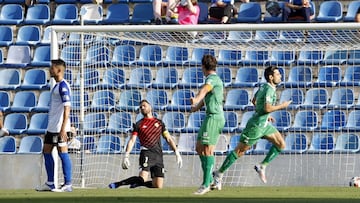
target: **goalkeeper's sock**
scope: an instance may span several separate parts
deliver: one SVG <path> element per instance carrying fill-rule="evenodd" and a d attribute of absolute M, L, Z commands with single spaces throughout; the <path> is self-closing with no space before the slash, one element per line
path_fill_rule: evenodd
<path fill-rule="evenodd" d="M 266 165 L 270 163 L 274 158 L 278 156 L 278 155 L 282 150 L 276 146 L 275 145 L 271 145 L 273 146 L 270 148 L 268 153 L 265 158 L 261 163 L 262 165 Z"/>
<path fill-rule="evenodd" d="M 238 156 L 236 152 L 235 151 L 231 151 L 230 154 L 229 153 L 223 163 L 219 169 L 220 174 L 221 173 L 224 173 L 238 158 Z"/>
<path fill-rule="evenodd" d="M 45 167 L 47 174 L 48 177 L 47 182 L 49 183 L 53 183 L 54 181 L 54 161 L 53 157 L 51 153 L 44 153 L 44 157 Z"/>
<path fill-rule="evenodd" d="M 136 187 L 144 185 L 144 179 L 142 177 L 138 176 L 133 176 L 131 177 L 118 182 L 114 183 L 116 187 L 119 187 L 125 185 L 131 185 L 135 186 L 136 184 Z"/>
<path fill-rule="evenodd" d="M 206 160 L 204 174 L 204 181 L 203 185 L 206 187 L 210 186 L 210 185 L 212 181 L 212 172 L 214 164 L 214 156 L 204 156 Z"/>
<path fill-rule="evenodd" d="M 65 185 L 71 185 L 72 179 L 72 165 L 70 157 L 68 153 L 66 152 L 64 153 L 59 153 L 59 156 L 62 162 L 62 166 L 64 177 Z"/>
<path fill-rule="evenodd" d="M 154 188 L 153 183 L 152 181 L 147 181 L 144 183 L 144 187 L 145 186 L 149 188 Z"/>

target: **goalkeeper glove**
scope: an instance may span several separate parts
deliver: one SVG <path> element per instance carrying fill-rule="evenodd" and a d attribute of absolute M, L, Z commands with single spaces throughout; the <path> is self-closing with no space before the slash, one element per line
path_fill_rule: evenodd
<path fill-rule="evenodd" d="M 178 165 L 179 168 L 182 168 L 182 159 L 178 150 L 176 150 L 175 153 L 176 157 L 176 161 Z"/>
<path fill-rule="evenodd" d="M 130 167 L 129 153 L 125 153 L 125 157 L 122 163 L 122 168 L 126 170 L 127 169 Z"/>

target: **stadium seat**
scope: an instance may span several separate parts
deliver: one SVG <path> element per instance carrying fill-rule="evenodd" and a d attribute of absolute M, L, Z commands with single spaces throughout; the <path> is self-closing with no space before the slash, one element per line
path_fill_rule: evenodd
<path fill-rule="evenodd" d="M 75 46 L 71 45 L 63 47 L 61 51 L 60 58 L 65 61 L 66 65 L 71 66 L 80 66 L 81 56 L 81 51 L 80 46 L 74 45 Z"/>
<path fill-rule="evenodd" d="M 338 86 L 342 78 L 341 74 L 341 70 L 340 67 L 336 66 L 323 66 L 318 69 L 318 76 L 317 80 L 313 83 L 313 87 L 331 87 Z"/>
<path fill-rule="evenodd" d="M 346 14 L 343 18 L 343 21 L 346 22 L 353 22 L 355 21 L 355 17 L 357 14 L 358 9 L 360 8 L 360 1 L 352 1 L 347 5 L 347 9 Z"/>
<path fill-rule="evenodd" d="M 245 127 L 248 121 L 253 115 L 256 112 L 254 111 L 247 111 L 243 112 L 241 119 L 240 125 L 238 127 L 237 132 L 241 132 Z"/>
<path fill-rule="evenodd" d="M 329 101 L 329 94 L 326 88 L 314 88 L 310 89 L 306 92 L 305 97 L 304 103 L 300 106 L 300 108 L 307 109 L 321 109 L 326 108 L 327 105 Z"/>
<path fill-rule="evenodd" d="M 35 4 L 29 7 L 28 7 L 24 21 L 24 24 L 39 25 L 46 25 L 50 23 L 50 9 L 48 5 L 44 4 Z"/>
<path fill-rule="evenodd" d="M 15 154 L 16 152 L 16 142 L 15 137 L 11 136 L 0 137 L 0 154 Z"/>
<path fill-rule="evenodd" d="M 190 111 L 191 107 L 190 98 L 195 96 L 195 94 L 192 90 L 188 89 L 178 89 L 173 92 L 170 104 L 166 107 L 166 110 L 171 111 L 182 111 L 182 112 L 186 111 Z"/>
<path fill-rule="evenodd" d="M 225 123 L 224 127 L 222 131 L 224 133 L 231 133 L 235 132 L 238 127 L 239 123 L 239 121 L 237 113 L 234 111 L 225 111 L 224 114 L 225 119 Z"/>
<path fill-rule="evenodd" d="M 10 4 L 21 4 L 25 3 L 25 0 L 2 0 L 1 3 Z"/>
<path fill-rule="evenodd" d="M 133 148 L 130 153 L 131 154 L 140 154 L 141 148 L 141 146 L 139 138 L 137 136 L 136 141 L 133 147 Z M 126 150 L 127 144 L 131 137 L 132 136 L 127 136 L 125 140 L 124 150 Z"/>
<path fill-rule="evenodd" d="M 43 139 L 39 136 L 33 135 L 35 136 L 26 136 L 22 138 L 21 138 L 18 152 L 16 153 L 21 154 L 41 154 L 43 149 Z"/>
<path fill-rule="evenodd" d="M 185 128 L 186 122 L 185 114 L 181 112 L 166 112 L 163 114 L 162 121 L 163 121 L 165 125 L 167 130 L 171 133 L 180 133 Z"/>
<path fill-rule="evenodd" d="M 306 39 L 306 37 L 303 31 L 301 30 L 281 30 L 279 34 L 279 36 L 277 40 L 276 41 L 283 43 L 295 43 L 304 42 Z"/>
<path fill-rule="evenodd" d="M 105 113 L 95 112 L 91 112 L 93 113 L 89 113 L 84 116 L 84 133 L 86 134 L 90 133 L 92 134 L 97 133 L 97 134 L 101 133 L 106 129 L 107 125 L 107 118 Z"/>
<path fill-rule="evenodd" d="M 152 3 L 137 3 L 134 5 L 132 17 L 130 20 L 130 24 L 149 24 L 153 21 L 154 17 L 153 12 L 153 8 Z"/>
<path fill-rule="evenodd" d="M 112 88 L 118 89 L 123 88 L 125 84 L 125 81 L 126 79 L 124 70 L 120 68 L 108 68 L 110 69 L 106 69 L 103 75 L 102 81 L 100 85 L 99 83 L 99 87 L 105 89 L 114 89 Z"/>
<path fill-rule="evenodd" d="M 89 3 L 85 3 L 81 5 L 80 10 L 80 19 L 82 22 L 80 23 L 87 24 L 99 24 L 103 19 L 103 9 L 102 5 L 96 4 L 94 4 L 91 0 Z"/>
<path fill-rule="evenodd" d="M 342 131 L 347 132 L 360 132 L 360 110 L 351 110 L 348 114 L 348 116 L 346 124 L 342 129 Z"/>
<path fill-rule="evenodd" d="M 80 126 L 79 122 L 79 118 L 77 112 L 71 111 L 70 115 L 70 119 L 71 125 L 72 125 L 76 128 L 78 129 Z"/>
<path fill-rule="evenodd" d="M 247 90 L 243 89 L 238 89 L 232 88 L 234 89 L 230 89 L 227 93 L 224 105 L 224 110 L 228 111 L 245 110 L 252 110 L 254 106 L 251 104 L 250 99 L 249 93 Z"/>
<path fill-rule="evenodd" d="M 290 105 L 286 108 L 291 109 L 298 109 L 303 104 L 304 100 L 304 93 L 302 89 L 294 88 L 288 88 L 290 89 L 285 89 L 281 92 L 280 96 L 279 103 L 282 103 L 286 101 L 292 101 Z"/>
<path fill-rule="evenodd" d="M 214 49 L 200 48 L 195 48 L 192 50 L 191 57 L 191 58 L 184 62 L 184 65 L 189 66 L 194 66 L 201 65 L 201 62 L 202 58 L 205 54 L 209 54 L 215 56 L 215 51 Z"/>
<path fill-rule="evenodd" d="M 19 70 L 13 69 L 0 69 L 0 88 L 3 90 L 14 90 L 21 86 L 21 75 Z"/>
<path fill-rule="evenodd" d="M 136 50 L 134 46 L 132 45 L 119 45 L 114 48 L 114 49 L 111 61 L 111 64 L 119 67 L 131 65 L 136 62 Z"/>
<path fill-rule="evenodd" d="M 96 145 L 94 136 L 90 135 L 84 135 L 84 137 L 80 137 L 79 139 L 81 143 L 83 146 L 85 153 L 90 153 L 95 152 L 96 148 Z"/>
<path fill-rule="evenodd" d="M 118 110 L 123 111 L 121 110 L 130 111 L 136 111 L 139 109 L 140 101 L 142 100 L 141 95 L 141 93 L 137 90 L 133 89 L 131 90 L 123 90 L 120 94 L 120 98 L 118 103 L 115 108 Z"/>
<path fill-rule="evenodd" d="M 75 4 L 79 1 L 77 0 L 53 0 L 56 2 L 54 3 L 61 4 Z"/>
<path fill-rule="evenodd" d="M 360 86 L 360 66 L 347 66 L 345 70 L 344 77 L 340 83 L 340 86 L 346 86 L 344 87 L 353 86 Z"/>
<path fill-rule="evenodd" d="M 335 144 L 335 139 L 333 134 L 331 133 L 314 133 L 311 140 L 309 149 L 308 149 L 307 153 L 329 153 L 333 151 Z"/>
<path fill-rule="evenodd" d="M 40 95 L 39 96 L 37 105 L 34 107 L 32 111 L 35 112 L 46 112 L 46 114 L 49 110 L 50 99 L 51 93 L 50 91 L 41 91 Z"/>
<path fill-rule="evenodd" d="M 354 50 L 350 50 L 348 51 L 349 55 L 347 62 L 348 65 L 360 65 L 360 49 L 356 49 Z"/>
<path fill-rule="evenodd" d="M 87 50 L 92 52 L 90 53 L 91 54 L 93 54 L 88 56 L 96 58 L 92 60 L 97 60 L 96 56 L 97 57 L 100 57 L 94 54 L 95 51 L 104 51 L 98 48 L 103 47 L 100 45 L 93 45 L 96 38 L 96 36 L 92 34 L 87 34 L 81 35 L 80 33 L 76 32 L 70 32 L 72 33 L 68 34 L 67 44 L 72 45 L 76 45 L 80 46 L 81 45 L 83 39 L 85 45 L 92 45 L 92 48 Z"/>
<path fill-rule="evenodd" d="M 9 4 L 5 4 L 1 7 L 0 16 L 0 24 L 3 25 L 18 25 L 22 23 L 24 19 L 24 15 L 22 5 L 13 3 Z"/>
<path fill-rule="evenodd" d="M 254 42 L 265 43 L 271 43 L 275 42 L 279 39 L 279 35 L 280 35 L 279 31 L 271 31 L 257 30 L 256 32 L 255 30 L 255 35 L 253 40 Z"/>
<path fill-rule="evenodd" d="M 28 66 L 31 62 L 31 51 L 29 46 L 25 45 L 10 45 L 8 48 L 7 59 L 6 57 L 6 62 L 1 65 L 8 68 L 24 68 Z"/>
<path fill-rule="evenodd" d="M 283 22 L 283 16 L 281 12 L 278 16 L 272 16 L 269 12 L 265 12 L 265 14 L 263 18 L 263 22 L 266 23 L 279 23 Z M 285 2 L 279 1 L 278 2 L 278 3 L 281 9 L 283 9 L 285 5 Z"/>
<path fill-rule="evenodd" d="M 204 83 L 204 75 L 201 67 L 189 67 L 184 69 L 181 81 L 178 83 L 178 87 L 181 88 L 197 88 L 201 87 Z"/>
<path fill-rule="evenodd" d="M 178 148 L 178 149 L 181 154 L 188 155 L 196 154 L 195 148 L 196 146 L 196 139 L 197 135 L 196 134 L 182 133 L 179 135 Z"/>
<path fill-rule="evenodd" d="M 328 109 L 349 109 L 355 105 L 355 98 L 353 89 L 344 87 L 340 87 L 333 90 L 331 98 L 329 103 L 327 106 Z"/>
<path fill-rule="evenodd" d="M 324 58 L 319 62 L 323 65 L 342 65 L 346 63 L 348 59 L 348 51 L 346 50 L 327 50 L 326 52 L 325 50 Z"/>
<path fill-rule="evenodd" d="M 120 3 L 113 3 L 108 6 L 106 15 L 102 21 L 101 22 L 102 24 L 115 25 L 120 24 L 124 24 L 129 23 L 130 19 L 129 18 L 129 6 L 128 4 Z"/>
<path fill-rule="evenodd" d="M 110 111 L 114 110 L 115 106 L 115 96 L 113 91 L 111 90 L 98 90 L 93 93 L 93 94 L 90 107 L 89 110 L 96 111 Z"/>
<path fill-rule="evenodd" d="M 292 121 L 292 117 L 290 112 L 286 110 L 278 110 L 280 111 L 275 111 L 270 113 L 274 120 L 273 125 L 275 127 L 280 131 L 286 131 L 291 127 Z"/>
<path fill-rule="evenodd" d="M 296 113 L 295 116 L 293 124 L 290 128 L 289 131 L 304 132 L 312 132 L 316 129 L 318 128 L 319 117 L 317 112 L 310 110 L 301 110 Z"/>
<path fill-rule="evenodd" d="M 122 153 L 121 152 L 121 140 L 119 136 L 113 135 L 101 135 L 97 143 L 96 152 L 97 153 L 116 154 Z"/>
<path fill-rule="evenodd" d="M 305 66 L 295 66 L 291 68 L 289 73 L 288 78 L 284 83 L 285 87 L 290 88 L 290 87 L 295 88 L 300 88 L 309 87 L 312 83 L 313 76 L 312 69 L 311 67 Z"/>
<path fill-rule="evenodd" d="M 240 4 L 239 10 L 238 12 L 238 16 L 236 20 L 237 23 L 257 23 L 261 22 L 262 11 L 261 10 L 261 6 L 259 2 L 250 2 L 248 3 Z"/>
<path fill-rule="evenodd" d="M 84 73 L 84 88 L 87 88 L 92 89 L 98 87 L 100 83 L 100 74 L 98 69 L 96 68 L 85 68 Z M 74 85 L 73 86 L 75 89 L 80 88 L 80 73 L 79 71 L 76 77 L 76 81 Z"/>
<path fill-rule="evenodd" d="M 9 110 L 10 108 L 10 93 L 7 91 L 0 91 L 0 111 L 5 112 Z"/>
<path fill-rule="evenodd" d="M 104 67 L 108 67 L 110 62 L 110 51 L 108 47 L 104 45 L 93 45 L 87 50 L 85 59 L 84 64 L 89 66 Z"/>
<path fill-rule="evenodd" d="M 182 131 L 184 133 L 197 133 L 199 130 L 202 123 L 205 118 L 206 115 L 205 112 L 201 111 L 196 111 L 198 112 L 194 112 L 189 115 L 187 123 L 185 127 Z"/>
<path fill-rule="evenodd" d="M 27 128 L 28 124 L 27 116 L 23 113 L 10 113 L 5 116 L 4 123 L 4 127 L 8 129 L 10 135 L 19 135 L 25 133 L 26 133 Z"/>
<path fill-rule="evenodd" d="M 253 65 L 261 65 L 263 66 L 268 62 L 269 58 L 269 52 L 267 51 L 259 51 L 249 50 L 247 51 L 246 51 L 244 60 L 240 63 L 246 66 Z"/>
<path fill-rule="evenodd" d="M 255 67 L 242 67 L 237 70 L 237 72 L 234 82 L 230 85 L 235 88 L 251 87 L 255 87 L 259 85 L 259 76 L 258 69 Z"/>
<path fill-rule="evenodd" d="M 251 150 L 251 154 L 267 154 L 272 146 L 273 144 L 267 140 L 265 139 L 259 139 L 255 146 L 253 147 L 255 148 Z"/>
<path fill-rule="evenodd" d="M 321 2 L 318 15 L 316 17 L 316 21 L 319 22 L 337 22 L 341 20 L 342 20 L 343 10 L 343 6 L 341 2 L 339 1 L 327 1 L 325 2 Z"/>
<path fill-rule="evenodd" d="M 315 65 L 319 64 L 323 59 L 323 51 L 317 50 L 301 50 L 299 54 L 299 56 L 297 60 L 297 64 L 300 65 L 304 65 L 308 66 Z"/>
<path fill-rule="evenodd" d="M 323 132 L 327 132 L 332 131 L 332 132 L 337 131 L 339 131 L 345 126 L 346 122 L 346 115 L 344 111 L 336 109 L 332 110 L 330 110 L 325 112 L 322 117 L 321 123 L 318 130 Z"/>
<path fill-rule="evenodd" d="M 49 87 L 47 77 L 47 71 L 46 71 L 43 69 L 30 69 L 26 71 L 25 74 L 23 81 L 20 87 L 21 90 L 39 90 L 48 89 Z"/>
<path fill-rule="evenodd" d="M 227 41 L 235 43 L 244 43 L 252 41 L 253 35 L 252 31 L 229 31 L 228 36 L 226 40 Z"/>
<path fill-rule="evenodd" d="M 0 51 L 0 68 L 4 62 L 3 52 L 1 48 Z"/>
<path fill-rule="evenodd" d="M 185 47 L 169 46 L 166 51 L 166 55 L 164 60 L 161 63 L 162 66 L 181 66 L 185 63 L 184 62 L 188 60 L 188 49 L 189 48 Z"/>
<path fill-rule="evenodd" d="M 13 102 L 10 108 L 10 111 L 13 112 L 31 112 L 35 107 L 37 103 L 37 98 L 34 92 L 32 91 L 18 91 L 17 93 L 16 91 L 14 98 L 13 97 Z"/>
<path fill-rule="evenodd" d="M 152 87 L 155 88 L 159 88 L 170 89 L 175 88 L 178 84 L 178 73 L 176 68 L 174 67 L 165 67 L 157 70 L 156 73 L 155 81 L 152 83 Z"/>
<path fill-rule="evenodd" d="M 110 115 L 108 125 L 106 129 L 105 130 L 106 133 L 116 134 L 121 133 L 129 133 L 132 129 L 132 122 L 131 113 L 125 112 L 115 112 Z"/>
<path fill-rule="evenodd" d="M 167 106 L 169 103 L 168 95 L 166 90 L 156 89 L 151 89 L 146 92 L 146 100 L 149 101 L 152 106 L 153 109 L 156 110 L 165 110 Z"/>
<path fill-rule="evenodd" d="M 73 90 L 71 94 L 71 110 L 77 111 L 81 110 L 80 99 L 80 90 Z M 83 105 L 84 111 L 90 106 L 89 93 L 86 91 L 84 91 L 83 99 L 84 99 Z"/>
<path fill-rule="evenodd" d="M 285 138 L 286 147 L 285 148 L 282 152 L 285 153 L 305 153 L 308 147 L 308 143 L 306 135 L 301 133 L 289 133 L 291 134 L 287 134 Z"/>
<path fill-rule="evenodd" d="M 275 50 L 271 52 L 271 57 L 270 55 L 269 63 L 270 65 L 283 66 L 289 66 L 295 62 L 295 58 L 296 56 L 294 51 L 275 51 Z"/>
<path fill-rule="evenodd" d="M 29 126 L 27 130 L 27 134 L 32 135 L 44 135 L 46 132 L 48 125 L 48 114 L 46 113 L 37 113 L 32 115 L 30 121 Z"/>
<path fill-rule="evenodd" d="M 5 47 L 12 45 L 13 43 L 14 34 L 11 26 L 0 26 L 0 46 L 7 46 Z"/>
<path fill-rule="evenodd" d="M 230 67 L 220 66 L 222 67 L 217 67 L 216 69 L 216 73 L 221 79 L 223 83 L 224 87 L 228 87 L 231 86 L 232 82 L 232 71 Z"/>
<path fill-rule="evenodd" d="M 162 48 L 158 45 L 145 45 L 141 47 L 139 55 L 139 59 L 135 61 L 134 65 L 141 66 L 156 66 L 161 63 L 162 59 L 162 52 L 163 54 Z"/>
<path fill-rule="evenodd" d="M 228 65 L 235 66 L 239 64 L 241 64 L 242 56 L 242 52 L 239 50 L 226 50 L 220 49 L 218 55 L 218 61 L 217 59 L 218 65 Z"/>
<path fill-rule="evenodd" d="M 200 13 L 198 19 L 198 23 L 201 24 L 207 24 L 209 20 L 208 17 L 208 13 L 209 9 L 208 4 L 207 2 L 198 2 L 198 5 L 200 9 Z"/>
<path fill-rule="evenodd" d="M 357 134 L 349 133 L 346 133 L 338 135 L 335 145 L 334 152 L 341 153 L 354 153 L 359 152 L 360 148 L 359 140 L 359 136 Z"/>
<path fill-rule="evenodd" d="M 35 48 L 34 55 L 30 64 L 30 66 L 35 67 L 50 67 L 51 63 L 50 58 L 50 46 L 46 46 L 48 45 L 44 46 L 38 46 Z"/>
<path fill-rule="evenodd" d="M 228 152 L 230 152 L 234 150 L 238 144 L 240 139 L 240 135 L 231 135 L 229 142 L 229 145 Z"/>
<path fill-rule="evenodd" d="M 130 73 L 129 80 L 126 84 L 125 86 L 127 89 L 140 88 L 148 88 L 151 86 L 152 80 L 152 72 L 150 68 L 146 67 L 141 67 L 133 69 L 132 69 Z"/>
<path fill-rule="evenodd" d="M 70 4 L 61 4 L 57 5 L 54 16 L 51 22 L 51 24 L 55 25 L 57 24 L 70 25 L 79 24 L 78 12 L 78 8 L 76 4 L 68 3 Z"/>

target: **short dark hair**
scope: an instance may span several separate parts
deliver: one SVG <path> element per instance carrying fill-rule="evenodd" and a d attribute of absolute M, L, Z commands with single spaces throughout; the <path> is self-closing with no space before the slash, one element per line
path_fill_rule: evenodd
<path fill-rule="evenodd" d="M 151 106 L 150 102 L 148 100 L 144 99 L 140 101 L 140 105 L 144 102 L 149 104 Z"/>
<path fill-rule="evenodd" d="M 205 68 L 207 70 L 212 70 L 216 71 L 217 60 L 216 59 L 213 55 L 207 54 L 203 56 L 202 60 L 202 64 Z"/>
<path fill-rule="evenodd" d="M 66 67 L 65 61 L 64 61 L 61 59 L 53 59 L 52 61 L 51 59 L 51 64 L 56 66 L 60 66 L 59 65 L 64 67 L 65 69 Z"/>
<path fill-rule="evenodd" d="M 279 67 L 274 66 L 270 66 L 266 68 L 264 72 L 264 76 L 267 82 L 268 81 L 269 83 L 269 76 L 274 74 L 274 71 L 279 69 L 277 68 Z"/>

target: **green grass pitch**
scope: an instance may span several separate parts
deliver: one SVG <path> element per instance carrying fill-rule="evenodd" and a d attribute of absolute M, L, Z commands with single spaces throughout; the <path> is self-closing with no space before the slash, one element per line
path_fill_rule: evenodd
<path fill-rule="evenodd" d="M 123 188 L 114 190 L 106 189 L 77 189 L 75 188 L 73 192 L 69 193 L 39 192 L 32 190 L 0 190 L 0 203 L 55 203 L 108 203 L 186 203 L 192 202 L 197 203 L 230 203 L 234 202 L 241 203 L 253 203 L 257 202 L 266 203 L 287 203 L 291 202 L 312 203 L 343 203 L 360 202 L 360 188 L 340 187 L 226 187 L 221 191 L 212 191 L 202 196 L 197 196 L 192 194 L 196 188 L 166 188 L 161 190 L 144 188 L 131 189 Z"/>

